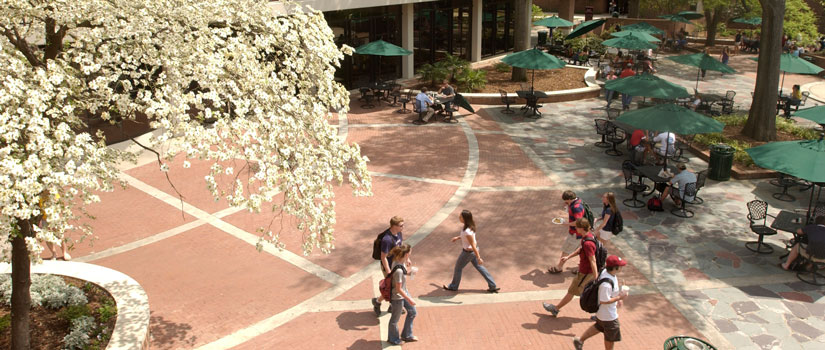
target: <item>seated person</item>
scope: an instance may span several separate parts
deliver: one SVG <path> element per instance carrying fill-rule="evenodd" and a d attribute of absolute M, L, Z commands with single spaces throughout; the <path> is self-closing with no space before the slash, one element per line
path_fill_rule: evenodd
<path fill-rule="evenodd" d="M 689 183 L 695 183 L 697 179 L 696 175 L 692 172 L 688 171 L 686 166 L 684 163 L 680 163 L 677 167 L 677 173 L 669 182 L 662 192 L 662 200 L 667 197 L 674 185 L 679 192 L 678 199 L 674 199 L 674 203 L 678 206 L 681 206 L 681 200 L 686 200 L 691 203 L 695 198 L 692 196 L 685 197 L 684 192 L 685 185 Z"/>
<path fill-rule="evenodd" d="M 415 99 L 416 111 L 420 113 L 425 113 L 425 116 L 420 120 L 413 121 L 416 124 L 427 123 L 432 116 L 434 115 L 435 111 L 433 107 L 433 100 L 427 93 L 428 90 L 427 87 L 422 87 L 421 92 L 417 95 Z"/>
<path fill-rule="evenodd" d="M 450 85 L 448 80 L 444 80 L 438 92 L 442 97 L 450 97 L 455 95 L 455 89 Z M 444 107 L 445 111 L 449 112 L 453 111 L 451 105 L 452 107 L 452 101 L 448 101 L 444 103 Z"/>
<path fill-rule="evenodd" d="M 643 152 L 642 161 L 646 160 L 651 151 L 651 147 L 646 135 L 646 131 L 641 129 L 636 129 L 632 134 L 630 138 L 629 143 L 632 148 L 634 152 Z"/>
<path fill-rule="evenodd" d="M 653 144 L 658 143 L 659 147 L 655 151 L 658 164 L 664 161 L 664 157 L 672 156 L 675 152 L 675 134 L 668 132 L 662 132 L 653 138 Z"/>
<path fill-rule="evenodd" d="M 814 224 L 805 226 L 804 228 L 798 230 L 797 233 L 800 234 L 798 241 L 793 245 L 786 261 L 779 266 L 783 269 L 788 270 L 791 264 L 801 255 L 805 258 L 809 258 L 806 251 L 808 244 L 816 244 L 820 246 L 825 246 L 825 216 L 818 216 L 815 220 Z"/>
<path fill-rule="evenodd" d="M 801 102 L 802 97 L 800 87 L 801 86 L 797 84 L 793 86 L 790 96 L 784 98 L 785 100 L 784 106 L 785 116 L 789 118 L 791 110 L 790 112 L 792 106 L 798 106 Z"/>

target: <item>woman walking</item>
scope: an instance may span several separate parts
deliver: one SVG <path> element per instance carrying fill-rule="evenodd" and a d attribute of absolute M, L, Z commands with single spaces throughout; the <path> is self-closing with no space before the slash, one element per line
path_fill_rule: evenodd
<path fill-rule="evenodd" d="M 613 231 L 616 213 L 620 212 L 615 203 L 615 196 L 613 192 L 607 192 L 602 196 L 603 208 L 601 215 L 597 222 L 599 223 L 595 232 L 596 238 L 603 243 L 609 240 L 614 236 Z"/>
<path fill-rule="evenodd" d="M 462 242 L 462 250 L 456 262 L 452 282 L 448 285 L 443 285 L 444 290 L 457 291 L 461 280 L 463 268 L 469 263 L 472 263 L 475 268 L 479 271 L 488 284 L 488 292 L 497 293 L 500 289 L 495 283 L 491 275 L 483 265 L 483 259 L 481 258 L 476 239 L 476 227 L 470 210 L 463 210 L 459 217 L 459 221 L 464 225 L 460 235 L 452 238 L 450 242 L 454 242 L 460 239 Z"/>
<path fill-rule="evenodd" d="M 394 345 L 400 345 L 402 341 L 407 342 L 414 342 L 420 340 L 412 333 L 413 321 L 417 314 L 415 304 L 406 287 L 406 271 L 404 265 L 410 258 L 411 248 L 409 244 L 403 244 L 392 248 L 390 254 L 393 258 L 393 265 L 391 269 L 392 279 L 391 304 L 391 316 L 388 329 L 388 342 Z M 402 309 L 406 309 L 406 314 L 405 323 L 402 331 L 399 337 L 398 323 L 402 313 Z"/>

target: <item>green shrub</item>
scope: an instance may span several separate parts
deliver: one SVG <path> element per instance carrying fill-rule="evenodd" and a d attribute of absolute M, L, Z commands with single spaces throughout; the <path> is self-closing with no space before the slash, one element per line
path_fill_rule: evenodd
<path fill-rule="evenodd" d="M 99 316 L 101 322 L 106 323 L 113 317 L 117 315 L 117 309 L 112 300 L 107 298 L 103 305 L 96 310 Z"/>
<path fill-rule="evenodd" d="M 457 77 L 462 73 L 460 72 L 470 69 L 470 62 L 453 55 L 447 54 L 444 60 L 440 62 L 447 71 L 448 72 L 449 80 L 452 82 L 456 81 Z"/>
<path fill-rule="evenodd" d="M 9 328 L 11 324 L 11 314 L 9 313 L 0 318 L 0 332 L 5 332 L 5 330 Z"/>
<path fill-rule="evenodd" d="M 461 91 L 466 91 L 470 92 L 480 90 L 486 85 L 487 81 L 486 76 L 487 72 L 483 70 L 475 70 L 469 69 L 463 71 L 457 78 L 459 85 Z"/>
<path fill-rule="evenodd" d="M 421 80 L 425 81 L 429 81 L 431 85 L 435 85 L 444 80 L 448 77 L 449 73 L 445 65 L 440 62 L 435 63 L 437 64 L 425 64 L 420 67 L 417 73 L 421 76 Z"/>
<path fill-rule="evenodd" d="M 67 321 L 71 321 L 80 317 L 89 316 L 91 312 L 87 305 L 72 305 L 64 308 L 58 312 L 58 317 L 62 319 Z"/>
<path fill-rule="evenodd" d="M 535 21 L 544 17 L 544 12 L 542 8 L 534 4 L 532 6 L 532 17 L 533 21 Z"/>
<path fill-rule="evenodd" d="M 505 63 L 501 62 L 497 63 L 494 66 L 495 71 L 502 73 L 505 73 L 511 71 L 511 66 Z"/>
<path fill-rule="evenodd" d="M 32 307 L 45 306 L 52 309 L 58 309 L 67 305 L 82 305 L 88 302 L 86 297 L 81 289 L 72 285 L 66 284 L 62 277 L 54 275 L 36 274 L 32 274 L 31 279 L 30 296 L 31 294 Z M 0 301 L 6 305 L 10 305 L 11 299 L 11 279 L 9 274 L 0 274 Z"/>

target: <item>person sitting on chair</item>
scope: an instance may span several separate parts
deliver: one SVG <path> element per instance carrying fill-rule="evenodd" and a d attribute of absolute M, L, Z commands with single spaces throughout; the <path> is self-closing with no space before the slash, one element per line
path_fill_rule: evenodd
<path fill-rule="evenodd" d="M 416 100 L 415 102 L 418 109 L 416 110 L 420 113 L 425 113 L 424 118 L 414 121 L 415 124 L 424 124 L 428 122 L 430 118 L 434 115 L 435 111 L 432 106 L 434 102 L 431 97 L 427 93 L 427 87 L 422 87 L 421 92 L 416 96 Z"/>
<path fill-rule="evenodd" d="M 439 95 L 443 97 L 451 97 L 455 95 L 455 89 L 450 85 L 448 80 L 444 80 L 438 92 Z M 444 108 L 446 112 L 452 111 L 452 101 L 448 101 L 444 103 Z"/>
<path fill-rule="evenodd" d="M 673 187 L 674 185 L 679 192 L 678 199 L 674 197 L 674 202 L 677 206 L 681 206 L 681 199 L 691 203 L 694 199 L 693 195 L 686 198 L 684 193 L 686 184 L 691 183 L 695 183 L 697 179 L 696 175 L 692 172 L 688 171 L 686 166 L 684 163 L 680 163 L 677 167 L 677 174 L 671 179 L 663 190 L 661 199 L 664 200 L 668 195 Z"/>
<path fill-rule="evenodd" d="M 665 157 L 672 156 L 675 152 L 675 134 L 668 132 L 663 132 L 654 137 L 653 143 L 659 143 L 660 147 L 655 150 L 656 158 L 658 164 L 662 164 Z"/>
<path fill-rule="evenodd" d="M 807 258 L 806 248 L 809 243 L 825 245 L 825 216 L 818 216 L 815 220 L 814 224 L 805 226 L 804 228 L 797 230 L 799 238 L 792 247 L 786 261 L 779 266 L 785 270 L 789 270 L 792 263 L 801 255 L 805 258 Z"/>
<path fill-rule="evenodd" d="M 785 117 L 790 117 L 791 106 L 799 106 L 801 102 L 802 97 L 800 87 L 801 86 L 797 84 L 793 85 L 791 94 L 786 99 L 784 106 Z"/>

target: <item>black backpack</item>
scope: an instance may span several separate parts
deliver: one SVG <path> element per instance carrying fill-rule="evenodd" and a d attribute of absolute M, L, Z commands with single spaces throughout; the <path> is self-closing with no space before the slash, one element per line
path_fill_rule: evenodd
<path fill-rule="evenodd" d="M 389 229 L 387 229 L 379 234 L 375 240 L 374 240 L 372 256 L 374 260 L 380 260 L 381 258 L 381 242 L 383 239 L 385 235 L 390 233 Z"/>
<path fill-rule="evenodd" d="M 619 233 L 623 231 L 623 219 L 620 212 L 617 211 L 617 212 L 613 214 L 613 226 L 611 231 L 614 235 L 618 235 Z"/>
<path fill-rule="evenodd" d="M 582 239 L 582 246 L 584 243 L 584 241 L 589 241 L 593 242 L 596 246 L 595 258 L 597 267 L 596 275 L 601 273 L 605 266 L 608 253 L 606 249 L 598 240 L 591 236 L 592 237 L 586 237 Z"/>
<path fill-rule="evenodd" d="M 615 290 L 615 286 L 610 278 L 603 278 L 591 281 L 585 286 L 580 296 L 580 305 L 581 309 L 589 313 L 594 313 L 598 311 L 600 304 L 598 296 L 598 290 L 600 285 L 605 282 L 610 282 Z"/>
<path fill-rule="evenodd" d="M 594 216 L 592 211 L 589 206 L 583 200 L 579 198 L 578 200 L 580 203 L 583 209 L 583 217 L 588 220 L 588 221 L 592 226 L 594 223 Z"/>

